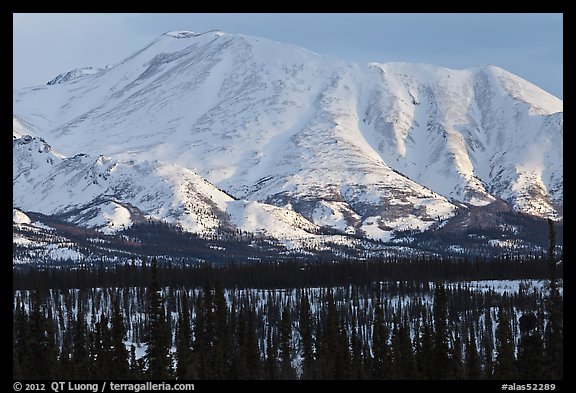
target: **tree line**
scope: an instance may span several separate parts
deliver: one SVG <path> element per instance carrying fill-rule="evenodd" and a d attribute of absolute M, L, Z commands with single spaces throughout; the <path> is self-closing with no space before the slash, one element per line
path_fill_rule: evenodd
<path fill-rule="evenodd" d="M 390 256 L 386 258 L 371 258 L 361 261 L 348 259 L 339 261 L 325 260 L 308 261 L 294 260 L 278 262 L 262 261 L 250 263 L 227 263 L 223 264 L 201 263 L 191 263 L 186 261 L 158 260 L 158 278 L 160 286 L 202 286 L 208 282 L 219 282 L 224 288 L 300 288 L 318 286 L 364 285 L 376 281 L 455 281 L 523 279 L 543 279 L 548 277 L 548 264 L 546 256 L 528 257 L 473 258 L 403 257 Z M 133 258 L 129 263 L 102 260 L 98 263 L 82 263 L 70 266 L 52 265 L 29 265 L 15 266 L 13 270 L 13 287 L 17 289 L 116 287 L 135 286 L 149 286 L 152 268 L 150 260 Z M 561 267 L 558 271 L 558 277 L 562 277 Z"/>
<path fill-rule="evenodd" d="M 544 292 L 524 282 L 516 293 L 491 290 L 481 291 L 469 284 L 389 282 L 333 287 L 258 290 L 237 288 L 226 290 L 218 283 L 197 288 L 159 286 L 157 264 L 153 262 L 149 287 L 135 287 L 14 291 L 13 376 L 19 379 L 411 379 L 562 379 L 562 333 L 561 296 L 557 284 Z"/>
<path fill-rule="evenodd" d="M 190 266 L 169 262 L 160 268 L 155 257 L 143 264 L 84 266 L 77 269 L 50 267 L 43 271 L 35 269 L 14 269 L 13 301 L 13 378 L 18 379 L 446 379 L 563 379 L 563 312 L 553 224 L 550 220 L 550 242 L 547 257 L 529 260 L 503 259 L 501 265 L 476 260 L 458 266 L 459 261 L 422 260 L 426 275 L 405 260 L 370 261 L 341 264 L 326 262 L 316 265 L 302 263 L 211 266 Z M 491 277 L 506 277 L 512 265 L 521 276 L 524 270 L 548 268 L 546 288 L 522 282 L 517 291 L 481 290 L 461 280 L 468 274 L 487 274 Z M 281 274 L 295 270 L 305 274 L 284 282 Z M 453 274 L 454 282 L 446 282 L 445 275 Z M 41 286 L 43 272 L 48 283 Z M 404 278 L 398 281 L 393 274 L 401 274 Z M 189 282 L 183 283 L 179 274 L 184 275 Z M 411 272 L 419 277 L 409 279 Z"/>

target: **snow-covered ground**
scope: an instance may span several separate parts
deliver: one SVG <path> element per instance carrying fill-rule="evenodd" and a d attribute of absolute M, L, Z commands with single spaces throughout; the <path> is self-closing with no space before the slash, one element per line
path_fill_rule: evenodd
<path fill-rule="evenodd" d="M 486 292 L 491 291 L 497 294 L 506 294 L 510 296 L 518 293 L 521 289 L 527 293 L 535 292 L 545 294 L 547 291 L 547 282 L 539 280 L 484 280 L 478 281 L 444 283 L 448 290 L 457 286 L 466 287 L 474 291 Z M 244 290 L 235 289 L 223 291 L 229 308 L 233 305 L 232 296 L 249 296 L 256 310 L 262 312 L 264 319 L 258 323 L 266 326 L 266 306 L 268 299 L 280 300 L 279 309 L 289 304 L 293 306 L 297 304 L 300 289 L 250 289 Z M 403 294 L 383 292 L 380 301 L 384 301 L 387 307 L 410 309 L 411 304 L 433 304 L 433 298 L 434 282 L 429 283 L 430 291 L 414 294 L 407 291 Z M 336 306 L 346 308 L 351 307 L 354 313 L 361 309 L 368 310 L 375 308 L 373 295 L 364 299 L 361 290 L 358 303 L 351 304 L 350 297 L 352 286 L 331 288 Z M 136 357 L 139 358 L 145 355 L 146 346 L 134 334 L 133 325 L 143 320 L 146 307 L 133 303 L 134 311 L 126 322 L 128 330 L 126 341 L 126 345 L 129 350 L 131 345 L 136 346 Z M 103 292 L 97 288 L 92 290 L 96 296 L 87 296 L 85 300 L 90 311 L 93 299 L 98 297 L 98 308 L 95 313 L 85 313 L 89 325 L 95 323 L 92 319 L 92 315 L 100 316 L 102 308 L 110 313 L 111 303 L 109 297 L 101 297 Z M 309 298 L 312 315 L 317 315 L 319 308 L 319 301 L 328 288 L 306 288 L 306 292 Z M 189 302 L 190 306 L 201 289 L 188 289 Z M 294 347 L 298 348 L 298 339 L 299 335 L 296 322 L 293 326 Z M 172 326 L 175 326 L 179 314 L 173 310 L 170 314 L 172 321 Z M 28 296 L 30 291 L 15 291 L 15 298 L 21 296 Z M 496 318 L 497 307 L 491 307 L 490 312 L 491 317 Z M 72 312 L 76 314 L 78 305 L 76 296 L 76 302 L 72 306 Z M 168 299 L 168 288 L 163 288 L 163 298 Z M 522 310 L 514 309 L 518 319 L 522 314 Z M 52 296 L 60 296 L 56 290 L 50 290 Z M 482 312 L 480 319 L 482 324 L 485 316 Z M 363 327 L 364 331 L 370 331 L 372 327 Z M 25 300 L 24 306 L 27 311 L 29 304 Z M 67 320 L 66 309 L 64 308 L 64 320 Z M 195 313 L 192 309 L 191 318 L 195 318 Z M 125 288 L 122 296 L 128 296 Z M 57 310 L 53 310 L 53 315 L 58 315 Z M 562 280 L 559 287 L 562 291 Z M 393 322 L 386 320 L 387 325 Z M 496 328 L 495 320 L 492 329 Z M 130 291 L 137 290 L 131 287 Z M 59 303 L 63 304 L 62 298 Z M 172 352 L 176 351 L 173 346 Z"/>
<path fill-rule="evenodd" d="M 482 291 L 486 291 L 490 290 L 501 294 L 506 292 L 509 294 L 518 293 L 522 285 L 524 290 L 530 292 L 535 291 L 546 292 L 548 283 L 547 281 L 537 280 L 482 280 L 480 281 L 472 281 L 468 282 L 469 285 Z M 560 292 L 563 293 L 563 280 L 559 280 Z"/>

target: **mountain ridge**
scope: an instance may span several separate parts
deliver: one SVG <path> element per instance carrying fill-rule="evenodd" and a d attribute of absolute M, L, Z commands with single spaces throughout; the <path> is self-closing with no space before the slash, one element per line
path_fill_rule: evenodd
<path fill-rule="evenodd" d="M 278 208 L 295 220 L 305 222 L 310 234 L 325 226 L 345 234 L 390 241 L 396 231 L 433 229 L 468 205 L 487 206 L 501 199 L 520 212 L 561 219 L 563 207 L 562 148 L 563 124 L 562 101 L 507 71 L 490 65 L 457 70 L 422 64 L 398 63 L 354 63 L 328 58 L 302 48 L 255 37 L 213 31 L 200 34 L 184 31 L 166 33 L 114 66 L 55 84 L 14 91 L 14 139 L 28 133 L 45 139 L 69 156 L 81 152 L 145 166 L 160 162 L 184 168 L 214 185 L 213 194 L 222 191 L 240 204 L 261 204 L 255 210 Z M 245 230 L 265 229 L 248 223 L 250 214 L 240 209 Z M 22 209 L 21 196 L 14 194 L 13 205 Z M 155 216 L 150 210 L 140 209 L 143 215 Z M 170 197 L 165 196 L 156 203 L 169 203 Z M 34 183 L 43 183 L 42 175 Z"/>

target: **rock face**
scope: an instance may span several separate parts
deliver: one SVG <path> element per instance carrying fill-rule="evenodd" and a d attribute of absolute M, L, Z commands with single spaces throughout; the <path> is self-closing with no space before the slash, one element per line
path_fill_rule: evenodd
<path fill-rule="evenodd" d="M 168 32 L 118 64 L 105 69 L 65 72 L 47 85 L 14 91 L 14 208 L 59 215 L 71 222 L 110 231 L 139 219 L 154 218 L 176 223 L 191 232 L 208 233 L 223 227 L 263 233 L 282 239 L 316 236 L 322 226 L 338 233 L 389 241 L 396 230 L 430 230 L 468 206 L 480 207 L 503 201 L 516 211 L 543 217 L 561 218 L 563 205 L 563 101 L 495 65 L 457 71 L 423 64 L 389 63 L 354 64 L 326 58 L 302 48 L 247 36 L 221 33 Z"/>

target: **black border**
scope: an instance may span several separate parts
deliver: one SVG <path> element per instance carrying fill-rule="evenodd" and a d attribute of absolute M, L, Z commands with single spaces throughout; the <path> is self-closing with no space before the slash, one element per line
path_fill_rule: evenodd
<path fill-rule="evenodd" d="M 12 13 L 27 12 L 146 12 L 232 12 L 236 13 L 255 12 L 278 12 L 279 8 L 284 12 L 411 12 L 437 13 L 441 12 L 522 13 L 545 12 L 552 13 L 563 13 L 565 19 L 571 16 L 568 10 L 567 1 L 549 0 L 543 2 L 505 1 L 484 0 L 480 1 L 446 1 L 441 3 L 433 1 L 420 2 L 410 1 L 376 1 L 360 3 L 299 3 L 292 0 L 283 3 L 269 2 L 258 4 L 256 2 L 238 1 L 228 3 L 201 1 L 179 2 L 139 2 L 137 11 L 132 4 L 121 4 L 117 2 L 73 2 L 67 3 L 63 1 L 34 3 L 12 0 L 9 5 L 11 12 L 3 12 L 3 27 L 13 26 Z M 249 381 L 195 381 L 195 391 L 204 392 L 206 388 L 227 389 L 242 389 L 246 388 L 268 390 L 279 384 L 286 388 L 318 387 L 332 389 L 349 389 L 374 387 L 378 389 L 393 388 L 421 389 L 432 390 L 438 389 L 457 391 L 470 387 L 481 389 L 487 392 L 500 391 L 503 383 L 526 383 L 530 381 L 486 381 L 481 381 Z M 564 280 L 564 310 L 571 310 L 573 306 L 573 286 Z M 12 310 L 11 295 L 6 294 L 4 316 Z M 565 334 L 565 348 L 574 348 L 573 334 Z M 6 280 L 11 276 L 11 266 L 7 257 L 3 264 Z M 566 278 L 573 277 L 572 267 L 573 263 L 569 261 L 564 271 Z M 563 391 L 566 381 L 548 381 L 557 385 L 555 391 Z M 13 391 L 13 380 L 3 384 L 9 391 Z M 572 332 L 572 318 L 567 319 L 568 332 Z M 564 210 L 564 216 L 570 221 L 569 207 Z M 570 247 L 565 247 L 565 259 L 570 255 Z M 570 35 L 564 34 L 564 39 L 571 43 Z M 568 95 L 568 89 L 564 88 L 564 100 Z M 10 357 L 10 351 L 6 350 L 3 356 Z M 571 379 L 571 374 L 565 373 L 566 380 Z M 569 58 L 564 62 L 569 64 L 574 62 Z M 9 336 L 4 334 L 4 339 L 8 342 Z M 6 342 L 4 348 L 10 348 L 10 344 Z M 4 288 L 12 288 L 7 282 Z M 10 106 L 6 102 L 5 111 Z M 97 381 L 84 381 L 89 384 Z M 48 384 L 45 390 L 51 391 Z M 3 119 L 9 119 L 8 113 Z M 7 156 L 13 156 L 11 150 Z M 169 384 L 178 383 L 170 380 Z M 563 44 L 569 48 L 574 46 Z M 42 381 L 26 381 L 37 383 Z M 53 381 L 43 381 L 49 384 Z M 564 198 L 570 201 L 570 197 Z"/>

